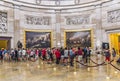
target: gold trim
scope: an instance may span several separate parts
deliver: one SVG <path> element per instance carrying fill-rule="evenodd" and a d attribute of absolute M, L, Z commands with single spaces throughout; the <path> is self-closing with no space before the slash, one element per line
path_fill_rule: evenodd
<path fill-rule="evenodd" d="M 85 29 L 73 30 L 72 29 L 68 30 L 64 30 L 64 47 L 66 47 L 66 32 L 72 32 L 85 31 L 90 31 L 91 35 L 91 47 L 89 48 L 93 48 L 94 47 L 93 38 L 93 29 L 91 28 L 89 29 Z"/>
<path fill-rule="evenodd" d="M 27 31 L 32 32 L 50 32 L 51 34 L 51 49 L 53 46 L 53 31 L 51 30 L 24 30 L 24 48 L 26 48 L 26 33 Z"/>

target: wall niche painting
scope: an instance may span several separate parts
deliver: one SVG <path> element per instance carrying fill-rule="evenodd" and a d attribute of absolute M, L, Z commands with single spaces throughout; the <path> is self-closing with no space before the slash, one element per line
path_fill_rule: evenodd
<path fill-rule="evenodd" d="M 64 37 L 65 43 L 65 47 L 92 47 L 92 30 L 66 30 L 65 33 L 65 39 Z"/>
<path fill-rule="evenodd" d="M 52 43 L 51 42 L 51 38 L 52 40 L 51 33 L 53 32 L 49 31 L 25 31 L 25 47 L 28 48 L 47 48 L 51 47 Z"/>

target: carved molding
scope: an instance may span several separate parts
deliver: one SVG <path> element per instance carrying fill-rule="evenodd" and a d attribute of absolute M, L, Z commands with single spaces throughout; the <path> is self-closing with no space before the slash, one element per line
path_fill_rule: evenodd
<path fill-rule="evenodd" d="M 113 23 L 120 22 L 120 9 L 116 9 L 118 10 L 115 10 L 107 12 L 107 19 L 109 23 Z"/>
<path fill-rule="evenodd" d="M 41 0 L 36 0 L 36 4 L 39 5 L 41 4 Z"/>
<path fill-rule="evenodd" d="M 65 17 L 66 19 L 66 24 L 69 25 L 75 25 L 88 24 L 90 23 L 90 16 L 88 15 L 81 15 L 79 16 L 69 16 Z"/>
<path fill-rule="evenodd" d="M 74 0 L 75 5 L 76 4 L 79 4 L 80 2 L 80 0 Z"/>
<path fill-rule="evenodd" d="M 0 32 L 7 32 L 7 13 L 5 12 L 0 12 Z"/>
<path fill-rule="evenodd" d="M 25 15 L 25 22 L 26 24 L 35 25 L 50 25 L 51 18 L 47 16 L 41 16 L 43 17 L 37 16 Z"/>

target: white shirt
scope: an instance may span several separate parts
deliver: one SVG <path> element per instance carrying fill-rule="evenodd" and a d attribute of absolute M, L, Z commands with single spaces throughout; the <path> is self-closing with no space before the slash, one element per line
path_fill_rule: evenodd
<path fill-rule="evenodd" d="M 22 55 L 26 55 L 26 50 L 22 50 Z"/>

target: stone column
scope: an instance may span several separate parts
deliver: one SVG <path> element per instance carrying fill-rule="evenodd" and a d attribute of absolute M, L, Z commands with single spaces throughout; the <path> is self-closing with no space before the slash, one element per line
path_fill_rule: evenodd
<path fill-rule="evenodd" d="M 61 11 L 57 10 L 56 11 L 56 21 L 55 26 L 56 38 L 56 47 L 61 47 Z"/>
<path fill-rule="evenodd" d="M 20 13 L 19 8 L 21 8 L 17 5 L 14 5 L 14 47 L 17 48 L 17 43 L 19 39 L 21 42 L 20 37 Z"/>
<path fill-rule="evenodd" d="M 96 11 L 95 15 L 96 13 L 95 18 L 96 29 L 95 30 L 97 31 L 95 32 L 96 34 L 95 47 L 96 49 L 96 47 L 100 50 L 102 46 L 102 40 L 103 42 L 102 37 L 103 33 L 102 32 L 102 9 L 101 5 L 102 4 L 96 6 L 96 8 L 95 13 Z"/>

